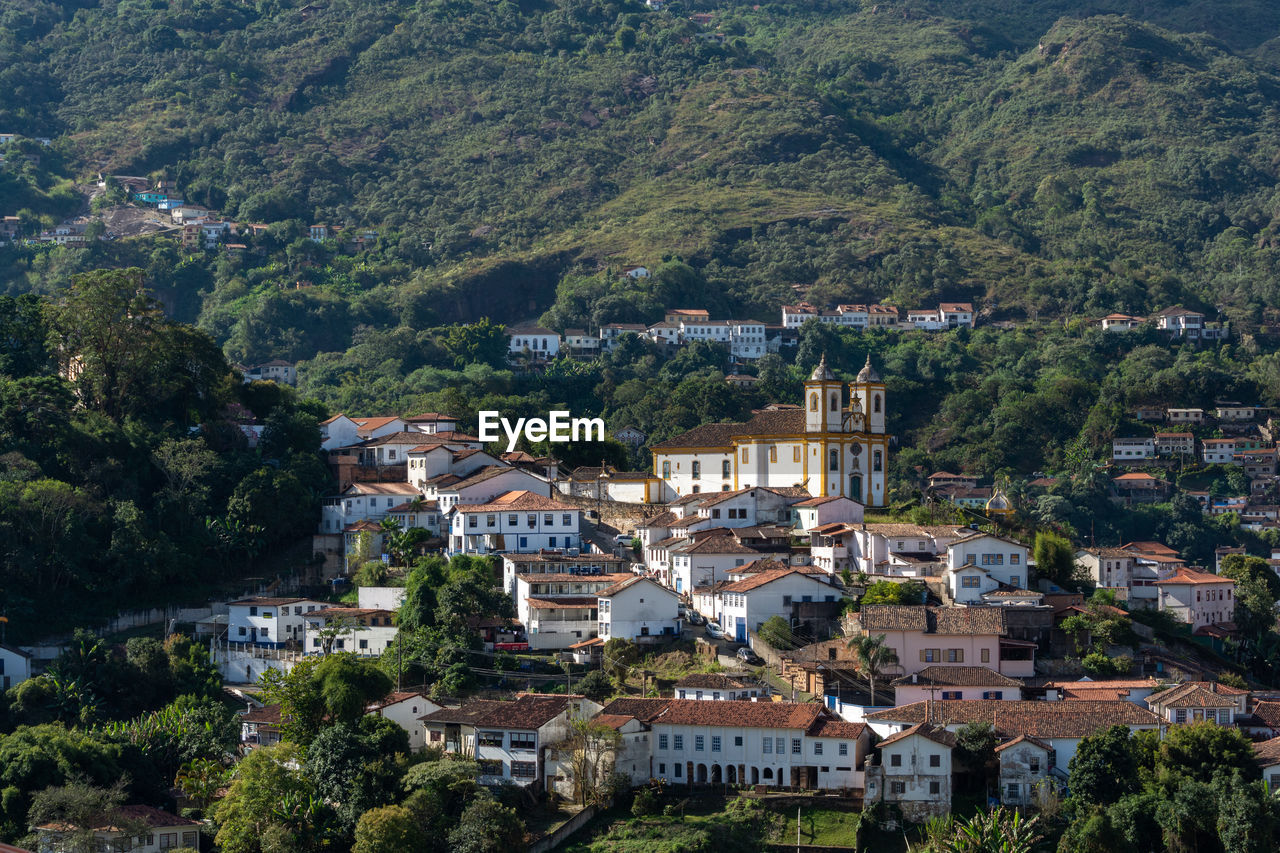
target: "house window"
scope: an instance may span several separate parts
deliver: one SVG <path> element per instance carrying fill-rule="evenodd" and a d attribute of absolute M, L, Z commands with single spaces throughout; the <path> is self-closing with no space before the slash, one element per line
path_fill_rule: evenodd
<path fill-rule="evenodd" d="M 923 649 L 920 651 L 921 661 L 926 662 L 940 662 L 941 658 L 940 649 Z"/>
<path fill-rule="evenodd" d="M 1010 801 L 1017 801 L 1019 798 L 1019 787 L 1018 783 L 1009 783 L 1007 786 L 1006 799 Z"/>
<path fill-rule="evenodd" d="M 496 526 L 496 515 L 490 514 L 486 516 L 486 526 L 491 528 Z"/>
<path fill-rule="evenodd" d="M 986 648 L 980 649 L 980 659 L 982 663 L 990 663 L 990 649 Z"/>
<path fill-rule="evenodd" d="M 551 513 L 545 513 L 543 516 L 543 524 L 548 527 L 553 526 L 554 522 L 554 515 Z"/>
<path fill-rule="evenodd" d="M 944 700 L 958 700 L 963 698 L 962 691 L 942 691 L 941 698 Z"/>
<path fill-rule="evenodd" d="M 500 731 L 479 731 L 477 737 L 479 746 L 492 746 L 501 747 L 504 743 L 504 734 Z"/>
<path fill-rule="evenodd" d="M 793 738 L 792 741 L 792 750 L 791 750 L 793 754 L 802 754 L 802 743 L 801 739 L 797 738 Z"/>
<path fill-rule="evenodd" d="M 873 454 L 873 472 L 881 472 L 883 467 L 882 452 L 881 450 L 875 450 Z"/>
<path fill-rule="evenodd" d="M 478 525 L 478 518 L 474 515 L 467 516 L 469 528 L 476 528 Z"/>
<path fill-rule="evenodd" d="M 905 781 L 899 781 L 895 780 L 890 782 L 890 793 L 897 795 L 905 795 L 906 791 L 906 785 Z"/>
<path fill-rule="evenodd" d="M 848 743 L 840 743 L 838 746 L 838 755 L 843 757 L 848 755 Z"/>
<path fill-rule="evenodd" d="M 929 766 L 932 768 L 937 768 L 941 766 L 940 755 L 934 754 L 929 756 Z"/>
<path fill-rule="evenodd" d="M 961 584 L 962 588 L 980 588 L 981 582 L 981 578 L 978 576 L 966 576 L 961 578 Z"/>
<path fill-rule="evenodd" d="M 964 649 L 947 649 L 947 662 L 952 663 L 963 663 L 964 659 Z"/>
<path fill-rule="evenodd" d="M 940 781 L 930 781 L 929 786 L 929 793 L 932 795 L 938 795 L 940 792 Z"/>
<path fill-rule="evenodd" d="M 1176 709 L 1174 715 L 1174 723 L 1185 723 L 1187 720 L 1187 711 L 1184 709 Z"/>
<path fill-rule="evenodd" d="M 671 465 L 670 461 L 662 461 L 662 479 L 670 479 L 671 475 Z"/>
<path fill-rule="evenodd" d="M 773 754 L 773 739 L 770 737 L 764 737 L 762 744 L 762 752 L 765 754 Z"/>
<path fill-rule="evenodd" d="M 741 459 L 742 463 L 747 464 L 749 461 L 749 452 L 748 448 L 743 448 L 741 451 Z"/>
<path fill-rule="evenodd" d="M 700 479 L 701 469 L 701 464 L 698 460 L 691 463 L 691 478 L 695 480 Z"/>
<path fill-rule="evenodd" d="M 1010 559 L 1009 561 L 1011 565 L 1020 565 L 1020 554 L 1014 553 L 1010 555 Z"/>
<path fill-rule="evenodd" d="M 769 459 L 770 463 L 775 463 L 778 461 L 777 446 L 770 446 Z"/>
<path fill-rule="evenodd" d="M 823 755 L 823 742 L 815 742 L 813 745 L 813 749 L 814 755 Z"/>
<path fill-rule="evenodd" d="M 735 747 L 743 747 L 743 736 L 734 736 L 734 743 Z"/>
<path fill-rule="evenodd" d="M 704 751 L 705 747 L 705 737 L 702 735 L 695 735 L 695 740 L 694 747 L 695 751 Z"/>
<path fill-rule="evenodd" d="M 711 741 L 711 752 L 721 752 L 722 739 L 721 736 L 712 736 Z"/>
<path fill-rule="evenodd" d="M 514 750 L 518 749 L 523 750 L 532 750 L 536 749 L 536 733 L 511 733 L 510 738 L 510 748 Z"/>
<path fill-rule="evenodd" d="M 666 763 L 659 763 L 658 767 L 660 776 L 665 776 L 667 771 L 666 770 Z"/>
<path fill-rule="evenodd" d="M 676 751 L 683 751 L 683 735 L 676 734 L 678 735 L 673 735 L 673 749 Z"/>
<path fill-rule="evenodd" d="M 682 776 L 683 770 L 683 765 L 676 763 L 674 766 L 674 776 L 678 778 Z"/>
<path fill-rule="evenodd" d="M 721 515 L 721 511 L 717 508 L 711 510 L 711 517 L 714 519 L 719 519 Z"/>
<path fill-rule="evenodd" d="M 518 526 L 518 516 L 514 514 L 510 514 L 508 517 L 508 525 L 514 527 Z"/>
<path fill-rule="evenodd" d="M 1002 700 L 1003 696 L 1002 691 L 985 691 L 982 698 L 985 700 Z"/>
<path fill-rule="evenodd" d="M 793 462 L 798 463 L 801 461 L 801 455 L 800 446 L 793 447 Z"/>
<path fill-rule="evenodd" d="M 818 396 L 816 393 L 811 395 L 810 400 L 810 412 L 818 412 Z"/>
<path fill-rule="evenodd" d="M 1032 774 L 1038 774 L 1040 771 L 1040 761 L 1038 757 L 1032 757 L 1029 762 L 1029 769 Z"/>
<path fill-rule="evenodd" d="M 785 750 L 785 739 L 780 737 L 776 739 L 776 753 L 780 755 L 784 754 Z"/>
<path fill-rule="evenodd" d="M 669 738 L 667 734 L 660 734 L 658 737 L 658 746 L 660 750 L 667 750 L 669 747 Z"/>
<path fill-rule="evenodd" d="M 514 778 L 536 778 L 537 768 L 536 762 L 514 761 L 511 764 L 511 776 Z"/>
<path fill-rule="evenodd" d="M 536 514 L 527 514 L 527 526 L 531 529 L 536 528 L 537 524 L 537 518 Z"/>

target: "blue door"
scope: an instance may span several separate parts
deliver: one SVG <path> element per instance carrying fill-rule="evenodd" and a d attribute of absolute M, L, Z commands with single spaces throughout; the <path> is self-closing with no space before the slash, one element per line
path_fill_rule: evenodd
<path fill-rule="evenodd" d="M 740 617 L 736 619 L 736 641 L 740 643 L 745 643 L 747 639 L 746 634 L 746 626 L 745 619 Z"/>

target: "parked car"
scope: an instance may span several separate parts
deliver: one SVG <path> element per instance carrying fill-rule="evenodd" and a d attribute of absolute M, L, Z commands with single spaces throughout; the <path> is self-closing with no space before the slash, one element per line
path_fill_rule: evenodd
<path fill-rule="evenodd" d="M 740 661 L 752 666 L 763 666 L 766 662 L 749 647 L 744 646 L 739 648 L 736 654 L 736 658 Z"/>
<path fill-rule="evenodd" d="M 633 534 L 624 533 L 615 534 L 614 541 L 615 545 L 625 545 L 629 546 L 635 537 Z"/>
<path fill-rule="evenodd" d="M 690 625 L 701 626 L 707 622 L 706 618 L 696 611 L 692 610 L 686 610 L 684 617 Z"/>
<path fill-rule="evenodd" d="M 706 633 L 711 637 L 715 639 L 725 639 L 725 634 L 718 622 L 712 620 L 707 622 L 706 627 Z"/>

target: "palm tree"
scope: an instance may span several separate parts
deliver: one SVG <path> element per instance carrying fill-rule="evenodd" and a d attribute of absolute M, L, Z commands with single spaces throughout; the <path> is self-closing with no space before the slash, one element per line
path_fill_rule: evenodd
<path fill-rule="evenodd" d="M 883 634 L 875 638 L 869 635 L 852 637 L 848 642 L 848 647 L 853 653 L 854 664 L 858 672 L 869 681 L 873 706 L 876 700 L 875 686 L 876 680 L 882 676 L 887 668 L 900 662 L 896 652 L 884 643 L 886 638 Z"/>

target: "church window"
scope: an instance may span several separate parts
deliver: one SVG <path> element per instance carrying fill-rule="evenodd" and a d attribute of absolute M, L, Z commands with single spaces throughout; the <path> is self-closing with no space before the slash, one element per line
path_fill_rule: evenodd
<path fill-rule="evenodd" d="M 747 464 L 749 461 L 749 451 L 747 448 L 743 448 L 741 452 L 741 460 L 743 464 Z"/>
<path fill-rule="evenodd" d="M 769 463 L 775 463 L 778 461 L 777 448 L 776 446 L 771 446 L 769 452 Z"/>
<path fill-rule="evenodd" d="M 839 470 L 839 452 L 836 450 L 829 450 L 829 470 L 835 471 Z"/>
<path fill-rule="evenodd" d="M 722 478 L 727 479 L 732 476 L 731 471 L 731 462 L 727 459 L 722 462 Z"/>
<path fill-rule="evenodd" d="M 881 413 L 881 399 L 878 394 L 873 396 L 873 409 L 874 413 Z"/>
<path fill-rule="evenodd" d="M 883 465 L 882 454 L 882 450 L 875 450 L 873 453 L 873 471 L 878 472 L 882 471 Z"/>
<path fill-rule="evenodd" d="M 801 461 L 801 448 L 797 446 L 793 448 L 793 462 L 798 463 Z"/>
<path fill-rule="evenodd" d="M 701 469 L 701 464 L 698 460 L 691 463 L 691 478 L 696 480 L 700 479 Z"/>
<path fill-rule="evenodd" d="M 818 411 L 818 396 L 816 393 L 811 395 L 810 402 L 810 411 L 814 412 Z"/>
<path fill-rule="evenodd" d="M 662 461 L 662 479 L 671 479 L 671 465 L 670 461 Z"/>
<path fill-rule="evenodd" d="M 831 411 L 837 411 L 839 408 L 839 398 L 837 394 L 832 394 L 831 398 L 830 407 Z"/>

